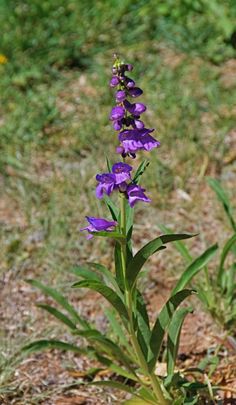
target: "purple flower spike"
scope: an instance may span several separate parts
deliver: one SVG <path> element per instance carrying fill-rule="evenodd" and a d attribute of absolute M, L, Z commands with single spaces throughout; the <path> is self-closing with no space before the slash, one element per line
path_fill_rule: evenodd
<path fill-rule="evenodd" d="M 116 102 L 117 102 L 119 103 L 124 101 L 126 97 L 126 92 L 123 90 L 118 90 L 116 94 Z"/>
<path fill-rule="evenodd" d="M 143 92 L 140 88 L 136 87 L 129 89 L 129 95 L 134 98 L 137 97 L 138 97 L 143 94 Z"/>
<path fill-rule="evenodd" d="M 103 218 L 98 218 L 85 216 L 89 224 L 88 226 L 80 229 L 80 231 L 82 231 L 86 230 L 89 232 L 98 232 L 105 231 L 109 232 L 113 230 L 113 229 L 117 224 L 117 222 L 113 221 L 109 221 Z M 91 234 L 90 234 L 85 238 L 90 239 L 94 236 Z"/>
<path fill-rule="evenodd" d="M 139 150 L 144 150 L 149 151 L 156 147 L 160 146 L 160 145 L 159 141 L 158 141 L 150 135 L 149 134 L 155 130 L 152 129 L 147 129 L 145 128 L 141 129 L 125 130 L 119 133 L 119 139 L 122 144 L 123 149 L 124 149 L 123 153 L 127 154 L 129 153 L 133 153 Z"/>
<path fill-rule="evenodd" d="M 120 120 L 124 117 L 125 113 L 125 109 L 124 108 L 120 106 L 115 106 L 117 107 L 113 107 L 111 112 L 110 115 L 110 120 L 115 121 Z"/>
<path fill-rule="evenodd" d="M 105 173 L 103 174 L 97 174 L 96 179 L 99 183 L 96 188 L 96 197 L 100 199 L 102 198 L 104 193 L 108 195 L 108 196 L 111 194 L 115 187 L 115 183 L 116 179 L 114 174 L 109 173 Z"/>
<path fill-rule="evenodd" d="M 148 202 L 152 201 L 144 194 L 145 189 L 144 189 L 139 186 L 135 184 L 129 184 L 127 188 L 127 192 L 129 205 L 133 208 L 134 206 L 138 201 Z"/>
<path fill-rule="evenodd" d="M 116 87 L 120 82 L 119 78 L 117 77 L 119 76 L 113 76 L 111 80 L 110 81 L 110 87 Z"/>
<path fill-rule="evenodd" d="M 115 184 L 118 185 L 130 179 L 131 177 L 130 172 L 132 171 L 132 167 L 129 165 L 125 163 L 121 162 L 117 163 L 115 163 L 112 167 L 112 173 L 114 174 L 115 178 Z"/>

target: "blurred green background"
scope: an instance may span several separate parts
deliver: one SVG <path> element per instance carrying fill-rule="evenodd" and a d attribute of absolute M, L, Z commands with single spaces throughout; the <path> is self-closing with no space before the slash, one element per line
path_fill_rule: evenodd
<path fill-rule="evenodd" d="M 42 337 L 42 328 L 47 329 L 45 321 L 39 326 L 32 308 L 34 299 L 22 280 L 32 277 L 56 284 L 63 290 L 71 285 L 67 269 L 78 262 L 100 260 L 109 263 L 109 249 L 103 240 L 88 242 L 78 230 L 85 225 L 84 215 L 106 215 L 104 206 L 94 198 L 95 174 L 105 170 L 105 153 L 114 163 L 117 158 L 115 151 L 117 140 L 108 118 L 114 99 L 109 83 L 114 52 L 118 52 L 125 61 L 135 66 L 132 76 L 144 91 L 141 101 L 147 104 L 148 109 L 144 116 L 146 124 L 157 129 L 156 137 L 161 141 L 161 148 L 149 155 L 151 164 L 143 178 L 143 183 L 152 199 L 150 208 L 141 204 L 137 207 L 136 243 L 159 232 L 158 222 L 163 222 L 179 232 L 183 230 L 200 232 L 200 239 L 212 242 L 221 237 L 216 225 L 224 217 L 205 181 L 205 175 L 221 178 L 232 196 L 235 192 L 236 128 L 236 0 L 121 0 L 0 0 L 0 99 L 0 238 L 1 244 L 0 257 L 3 286 L 1 303 L 3 316 L 2 353 L 14 351 L 35 330 Z M 136 165 L 147 154 L 137 158 Z M 228 232 L 227 224 L 223 232 Z"/>
<path fill-rule="evenodd" d="M 0 43 L 0 86 L 1 100 L 0 138 L 1 202 L 0 211 L 2 247 L 1 254 L 3 271 L 13 268 L 47 268 L 66 269 L 70 263 L 87 257 L 86 245 L 77 230 L 83 222 L 84 213 L 102 214 L 103 210 L 94 198 L 93 190 L 95 186 L 94 175 L 105 168 L 104 159 L 105 153 L 110 153 L 110 158 L 115 160 L 114 148 L 116 144 L 116 136 L 108 120 L 109 111 L 114 102 L 112 93 L 108 87 L 113 53 L 118 52 L 126 61 L 135 65 L 134 77 L 145 91 L 143 98 L 149 108 L 146 118 L 147 124 L 158 129 L 162 147 L 158 152 L 152 153 L 152 164 L 150 172 L 144 181 L 152 193 L 154 207 L 165 208 L 172 206 L 171 194 L 177 187 L 189 192 L 193 182 L 207 174 L 220 174 L 225 160 L 230 160 L 232 151 L 231 134 L 235 129 L 235 60 L 236 4 L 234 0 L 182 0 L 174 1 L 140 0 L 135 2 L 130 0 L 79 1 L 75 0 L 1 0 L 0 7 L 1 38 Z"/>
<path fill-rule="evenodd" d="M 116 136 L 108 120 L 109 111 L 114 102 L 112 93 L 108 86 L 113 53 L 118 52 L 126 61 L 135 65 L 134 77 L 145 91 L 143 98 L 149 108 L 146 118 L 147 124 L 157 128 L 163 148 L 152 154 L 152 164 L 150 173 L 144 180 L 153 197 L 153 206 L 165 210 L 174 206 L 172 195 L 173 191 L 180 188 L 189 193 L 196 179 L 202 179 L 205 174 L 220 175 L 225 162 L 235 160 L 232 156 L 232 133 L 235 140 L 235 68 L 236 4 L 234 0 L 182 0 L 174 1 L 140 0 L 135 2 L 130 0 L 79 1 L 75 0 L 1 0 L 0 7 L 1 40 L 0 45 L 0 84 L 1 102 L 0 137 L 1 203 L 0 210 L 3 270 L 14 268 L 25 271 L 29 268 L 46 268 L 66 269 L 70 264 L 87 257 L 87 246 L 78 231 L 86 213 L 102 214 L 103 210 L 94 197 L 93 190 L 95 186 L 94 174 L 105 169 L 104 159 L 105 153 L 110 153 L 110 158 L 115 160 L 114 148 L 116 143 Z"/>

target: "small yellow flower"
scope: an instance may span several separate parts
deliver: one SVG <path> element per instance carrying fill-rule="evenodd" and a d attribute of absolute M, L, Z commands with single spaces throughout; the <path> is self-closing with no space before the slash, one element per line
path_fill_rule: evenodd
<path fill-rule="evenodd" d="M 6 64 L 8 61 L 7 57 L 5 55 L 1 54 L 0 55 L 0 66 L 2 64 Z"/>

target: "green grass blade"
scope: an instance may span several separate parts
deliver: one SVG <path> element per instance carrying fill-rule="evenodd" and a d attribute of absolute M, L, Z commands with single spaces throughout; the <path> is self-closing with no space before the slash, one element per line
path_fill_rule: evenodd
<path fill-rule="evenodd" d="M 216 253 L 218 248 L 218 244 L 214 244 L 209 248 L 201 255 L 191 263 L 183 273 L 180 278 L 175 287 L 172 291 L 172 295 L 183 289 L 202 268 L 209 262 Z"/>
<path fill-rule="evenodd" d="M 217 196 L 219 200 L 222 204 L 226 213 L 227 216 L 234 231 L 236 232 L 236 223 L 233 217 L 231 204 L 225 191 L 218 180 L 212 178 L 208 178 L 207 180 L 209 185 L 213 189 Z"/>
<path fill-rule="evenodd" d="M 219 267 L 218 271 L 217 280 L 218 284 L 221 285 L 222 283 L 222 277 L 224 270 L 224 264 L 227 257 L 227 256 L 235 243 L 236 243 L 236 234 L 234 234 L 226 243 L 223 248 L 221 255 Z"/>
<path fill-rule="evenodd" d="M 176 360 L 178 352 L 180 335 L 182 326 L 185 318 L 189 313 L 193 311 L 192 308 L 181 308 L 175 312 L 171 321 L 168 329 L 167 348 L 167 374 L 170 375 L 174 373 L 175 363 L 176 365 Z"/>
<path fill-rule="evenodd" d="M 149 351 L 148 362 L 150 371 L 153 371 L 160 352 L 163 341 L 164 336 L 171 321 L 173 315 L 175 311 L 182 302 L 189 296 L 195 292 L 194 290 L 186 289 L 176 293 L 175 295 L 171 296 L 164 306 L 159 314 L 155 323 L 152 330 L 151 335 L 149 346 L 150 347 Z"/>
<path fill-rule="evenodd" d="M 101 294 L 117 311 L 120 316 L 124 321 L 124 319 L 128 320 L 128 314 L 125 306 L 120 298 L 114 290 L 110 288 L 99 282 L 91 280 L 83 280 L 81 281 L 73 284 L 72 287 L 75 288 L 88 288 L 93 290 Z"/>
<path fill-rule="evenodd" d="M 63 295 L 53 288 L 47 286 L 36 280 L 30 279 L 31 280 L 26 280 L 29 284 L 39 289 L 45 294 L 51 297 L 68 312 L 71 316 L 73 321 L 76 322 L 80 323 L 81 326 L 86 327 L 90 327 L 87 321 L 80 317 L 76 311 Z"/>

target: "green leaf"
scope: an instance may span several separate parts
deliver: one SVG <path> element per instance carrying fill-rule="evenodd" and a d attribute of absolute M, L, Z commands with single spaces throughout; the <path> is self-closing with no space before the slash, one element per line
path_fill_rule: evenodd
<path fill-rule="evenodd" d="M 118 294 L 120 294 L 120 290 L 115 278 L 110 270 L 100 263 L 88 262 L 87 264 L 93 268 L 101 274 L 106 282 L 111 284 L 115 289 Z M 100 281 L 101 283 L 101 280 L 97 280 Z"/>
<path fill-rule="evenodd" d="M 66 324 L 69 328 L 73 330 L 77 329 L 75 324 L 65 315 L 61 312 L 59 311 L 55 308 L 49 305 L 45 304 L 37 304 L 37 306 L 45 310 L 51 314 L 56 318 L 62 322 L 62 323 Z"/>
<path fill-rule="evenodd" d="M 218 272 L 217 279 L 218 284 L 221 285 L 222 283 L 222 277 L 224 270 L 224 264 L 227 257 L 232 247 L 236 242 L 236 234 L 234 234 L 226 243 L 223 248 L 221 256 L 220 261 Z"/>
<path fill-rule="evenodd" d="M 214 244 L 209 248 L 201 255 L 191 263 L 183 273 L 180 278 L 175 287 L 172 291 L 172 295 L 183 289 L 192 279 L 211 259 L 216 253 L 218 248 L 218 244 Z"/>
<path fill-rule="evenodd" d="M 70 270 L 77 276 L 86 279 L 94 280 L 99 281 L 101 281 L 101 278 L 93 271 L 81 266 L 77 266 L 75 267 L 74 267 Z"/>
<path fill-rule="evenodd" d="M 128 339 L 127 338 L 118 320 L 117 321 L 116 313 L 113 308 L 106 308 L 105 307 L 104 312 L 106 316 L 109 321 L 111 327 L 116 338 L 120 343 L 122 345 L 128 349 L 129 345 Z"/>
<path fill-rule="evenodd" d="M 89 383 L 89 385 L 102 386 L 111 388 L 126 392 L 131 394 L 136 398 L 134 399 L 128 400 L 122 403 L 125 404 L 132 404 L 136 405 L 141 404 L 139 405 L 155 404 L 155 402 L 151 400 L 145 399 L 143 399 L 140 390 L 139 392 L 134 388 L 125 384 L 116 381 L 108 380 L 105 380 L 101 381 L 96 381 Z"/>
<path fill-rule="evenodd" d="M 76 346 L 62 341 L 56 340 L 38 340 L 27 345 L 22 348 L 23 351 L 32 352 L 34 352 L 43 350 L 48 349 L 58 349 L 64 351 L 72 351 L 81 354 L 85 354 L 87 353 L 86 349 L 83 349 Z"/>
<path fill-rule="evenodd" d="M 181 308 L 175 312 L 171 321 L 168 329 L 167 348 L 167 374 L 170 375 L 174 373 L 174 370 L 177 356 L 178 352 L 180 335 L 182 326 L 186 315 L 193 311 L 193 309 L 191 308 Z"/>
<path fill-rule="evenodd" d="M 51 297 L 68 312 L 71 316 L 73 321 L 76 322 L 80 323 L 81 326 L 86 327 L 90 327 L 89 323 L 78 315 L 78 314 L 75 310 L 69 303 L 63 295 L 62 295 L 56 290 L 43 284 L 36 280 L 30 279 L 25 281 L 35 287 L 40 289 L 43 293 Z"/>
<path fill-rule="evenodd" d="M 108 156 L 106 156 L 106 160 L 108 172 L 111 173 L 112 171 L 112 165 L 110 159 L 109 160 Z"/>
<path fill-rule="evenodd" d="M 131 393 L 129 394 L 133 394 L 135 393 L 135 389 L 129 386 L 116 381 L 106 380 L 102 380 L 104 381 L 96 381 L 89 383 L 89 385 L 93 385 L 97 386 L 108 387 L 126 392 Z"/>
<path fill-rule="evenodd" d="M 106 205 L 110 212 L 113 219 L 113 220 L 118 222 L 119 214 L 119 210 L 115 205 L 109 196 L 105 194 L 103 197 L 104 202 L 105 200 Z"/>
<path fill-rule="evenodd" d="M 81 281 L 76 283 L 71 286 L 74 288 L 88 288 L 93 290 L 99 293 L 105 298 L 106 298 L 109 303 L 115 308 L 123 320 L 124 318 L 128 321 L 128 314 L 126 308 L 121 300 L 114 290 L 108 287 L 97 281 L 89 280 L 83 280 Z"/>
<path fill-rule="evenodd" d="M 127 269 L 127 279 L 131 288 L 135 282 L 139 272 L 146 261 L 151 255 L 164 248 L 163 245 L 166 243 L 172 242 L 178 240 L 190 238 L 196 235 L 182 234 L 169 234 L 165 235 L 162 235 L 158 237 L 151 241 L 139 250 L 133 258 L 129 263 Z"/>
<path fill-rule="evenodd" d="M 218 180 L 212 178 L 208 178 L 207 181 L 210 186 L 215 192 L 219 200 L 222 204 L 233 229 L 236 233 L 236 224 L 234 220 L 232 212 L 232 208 L 229 200 L 227 195 Z"/>
<path fill-rule="evenodd" d="M 159 355 L 165 333 L 169 325 L 173 315 L 178 306 L 189 296 L 195 292 L 194 290 L 186 289 L 176 293 L 175 295 L 171 296 L 164 306 L 159 314 L 155 323 L 152 330 L 151 335 L 149 346 L 150 347 L 149 352 L 148 360 L 149 366 L 149 371 L 153 371 L 154 368 Z"/>
<path fill-rule="evenodd" d="M 188 249 L 185 244 L 181 241 L 177 241 L 173 242 L 174 245 L 183 258 L 188 261 L 192 261 L 193 259 Z M 158 225 L 161 231 L 166 233 L 171 234 L 172 232 L 169 228 L 162 224 L 160 224 Z"/>
<path fill-rule="evenodd" d="M 116 280 L 118 284 L 121 291 L 125 290 L 124 289 L 124 283 L 122 267 L 122 251 L 121 246 L 117 241 L 115 244 L 114 254 L 115 266 Z"/>
<path fill-rule="evenodd" d="M 145 303 L 142 295 L 138 290 L 137 293 L 137 337 L 145 359 L 147 359 L 148 353 L 148 349 L 151 333 L 149 323 L 149 318 L 147 312 Z"/>
<path fill-rule="evenodd" d="M 134 176 L 133 181 L 134 183 L 139 184 L 140 180 L 141 177 L 144 172 L 149 165 L 150 163 L 146 158 L 139 166 Z"/>

